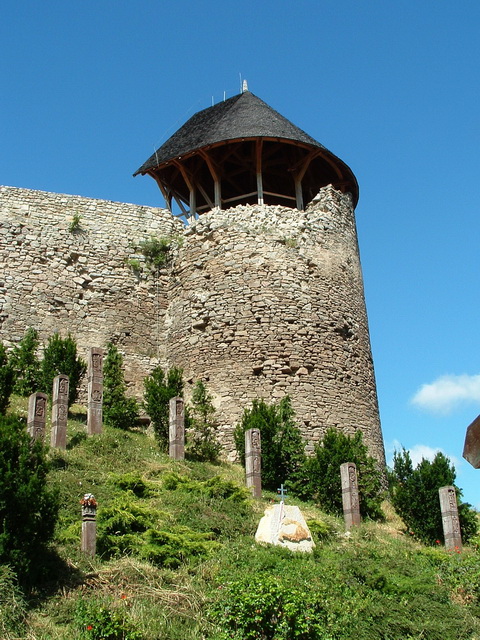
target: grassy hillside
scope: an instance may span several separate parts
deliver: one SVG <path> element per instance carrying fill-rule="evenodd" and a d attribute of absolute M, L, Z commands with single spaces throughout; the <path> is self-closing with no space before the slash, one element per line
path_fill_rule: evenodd
<path fill-rule="evenodd" d="M 61 510 L 53 548 L 43 582 L 25 603 L 7 569 L 0 567 L 0 637 L 46 640 L 91 638 L 159 640 L 222 639 L 297 639 L 344 640 L 472 639 L 480 637 L 480 554 L 475 545 L 459 554 L 422 546 L 404 534 L 402 524 L 386 504 L 388 516 L 384 524 L 366 523 L 350 536 L 345 536 L 342 521 L 324 514 L 312 504 L 299 504 L 310 523 L 317 545 L 313 554 L 303 555 L 254 544 L 254 532 L 265 507 L 275 497 L 267 494 L 262 501 L 253 501 L 243 487 L 243 469 L 235 465 L 169 461 L 147 433 L 106 429 L 102 435 L 86 438 L 85 411 L 75 406 L 69 422 L 69 450 L 52 453 L 51 483 L 60 490 Z M 80 554 L 80 498 L 91 491 L 98 501 L 98 556 L 92 561 Z M 13 409 L 25 413 L 23 401 L 15 401 Z"/>

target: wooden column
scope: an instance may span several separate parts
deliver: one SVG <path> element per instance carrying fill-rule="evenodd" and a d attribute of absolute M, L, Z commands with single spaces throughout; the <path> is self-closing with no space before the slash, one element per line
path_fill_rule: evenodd
<path fill-rule="evenodd" d="M 40 392 L 30 394 L 29 399 L 27 426 L 27 433 L 35 440 L 40 440 L 43 442 L 45 435 L 46 412 L 47 408 L 47 395 Z"/>
<path fill-rule="evenodd" d="M 262 172 L 262 140 L 257 140 L 256 145 L 256 170 L 257 188 L 257 192 L 258 204 L 263 205 L 264 203 L 263 183 Z"/>
<path fill-rule="evenodd" d="M 60 375 L 55 377 L 53 382 L 52 405 L 52 419 L 51 446 L 58 449 L 66 450 L 66 439 L 68 411 L 69 379 L 68 375 Z"/>
<path fill-rule="evenodd" d="M 94 558 L 96 551 L 96 517 L 97 503 L 93 494 L 85 494 L 80 502 L 82 507 L 82 526 L 81 547 L 81 551 Z"/>
<path fill-rule="evenodd" d="M 348 531 L 354 526 L 359 526 L 361 521 L 360 514 L 360 510 L 358 486 L 356 464 L 349 462 L 340 465 L 342 493 L 342 499 L 345 523 L 346 530 Z"/>
<path fill-rule="evenodd" d="M 170 399 L 169 406 L 169 456 L 176 460 L 183 460 L 185 456 L 185 425 L 184 402 L 181 397 L 175 397 Z"/>
<path fill-rule="evenodd" d="M 260 429 L 250 429 L 245 432 L 245 458 L 246 480 L 246 486 L 251 489 L 253 497 L 261 498 L 262 489 L 261 476 L 261 446 Z"/>
<path fill-rule="evenodd" d="M 455 487 L 451 486 L 446 486 L 439 489 L 439 497 L 441 509 L 445 546 L 446 550 L 453 550 L 462 551 L 462 542 Z"/>

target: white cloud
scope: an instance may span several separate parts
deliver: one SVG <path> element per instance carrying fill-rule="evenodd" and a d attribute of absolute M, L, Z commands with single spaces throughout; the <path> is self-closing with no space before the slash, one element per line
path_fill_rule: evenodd
<path fill-rule="evenodd" d="M 470 375 L 446 375 L 440 377 L 432 383 L 422 385 L 414 396 L 411 401 L 414 405 L 427 410 L 438 413 L 448 413 L 461 403 L 472 402 L 480 403 L 480 375 L 468 376 Z"/>

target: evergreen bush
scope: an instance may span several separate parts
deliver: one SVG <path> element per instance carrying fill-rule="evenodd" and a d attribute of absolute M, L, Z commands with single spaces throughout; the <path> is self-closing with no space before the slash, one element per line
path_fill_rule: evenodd
<path fill-rule="evenodd" d="M 41 557 L 46 545 L 52 539 L 58 511 L 58 494 L 47 485 L 47 475 L 49 470 L 44 447 L 39 441 L 33 441 L 26 431 L 24 423 L 16 416 L 0 416 L 0 563 L 9 564 L 15 571 L 23 583 L 30 584 L 34 582 L 41 567 Z"/>
<path fill-rule="evenodd" d="M 39 344 L 38 332 L 33 328 L 28 328 L 21 341 L 14 348 L 11 355 L 11 363 L 15 373 L 14 393 L 21 396 L 26 397 L 35 392 L 41 387 L 40 362 L 37 356 L 37 352 Z"/>
<path fill-rule="evenodd" d="M 138 413 L 138 405 L 135 399 L 127 396 L 123 370 L 123 358 L 115 345 L 110 342 L 107 347 L 107 353 L 104 361 L 103 372 L 104 398 L 103 396 L 103 413 L 105 424 L 122 429 L 128 429 L 134 426 Z"/>
<path fill-rule="evenodd" d="M 214 462 L 218 459 L 220 452 L 221 446 L 217 438 L 217 422 L 215 418 L 215 409 L 212 402 L 212 396 L 209 394 L 203 381 L 198 380 L 195 385 L 193 390 L 191 404 L 188 411 L 188 417 L 187 421 L 188 425 L 187 452 L 195 459 Z"/>
<path fill-rule="evenodd" d="M 6 350 L 3 344 L 0 341 L 0 415 L 4 415 L 9 404 L 10 396 L 13 390 L 14 382 L 14 371 L 8 358 Z"/>
<path fill-rule="evenodd" d="M 165 374 L 161 367 L 156 367 L 148 377 L 144 381 L 144 407 L 151 419 L 157 441 L 162 449 L 166 450 L 168 446 L 169 422 L 169 402 L 171 398 L 182 395 L 183 391 L 183 370 L 178 368 L 172 368 Z"/>
<path fill-rule="evenodd" d="M 304 444 L 299 430 L 294 422 L 294 413 L 289 396 L 285 396 L 278 404 L 267 405 L 263 400 L 254 400 L 250 409 L 245 409 L 241 421 L 234 430 L 234 439 L 237 451 L 243 464 L 245 464 L 245 431 L 255 428 L 260 429 L 262 457 L 262 486 L 266 489 L 274 491 L 283 483 L 287 486 L 292 486 L 298 478 L 305 461 Z"/>
<path fill-rule="evenodd" d="M 438 541 L 443 540 L 443 529 L 438 489 L 444 486 L 455 486 L 456 473 L 454 466 L 443 453 L 438 452 L 433 461 L 423 459 L 414 470 L 409 452 L 404 449 L 400 452 L 395 452 L 393 472 L 390 476 L 390 488 L 393 505 L 412 534 L 419 539 L 428 544 L 434 544 Z M 461 503 L 462 490 L 456 487 L 458 510 L 462 536 L 462 540 L 466 542 L 476 535 L 478 526 L 477 516 L 468 503 Z"/>
<path fill-rule="evenodd" d="M 86 370 L 86 364 L 81 358 L 77 356 L 77 347 L 76 342 L 70 334 L 65 338 L 61 338 L 60 334 L 55 334 L 49 338 L 48 343 L 44 351 L 43 359 L 41 365 L 41 390 L 51 396 L 54 378 L 60 374 L 69 375 L 69 406 L 74 403 L 78 395 L 78 389 L 80 381 Z"/>
<path fill-rule="evenodd" d="M 362 431 L 357 431 L 351 438 L 333 428 L 327 430 L 321 443 L 317 444 L 313 456 L 307 459 L 302 471 L 301 477 L 295 485 L 294 490 L 295 494 L 304 499 L 314 499 L 326 512 L 338 515 L 343 515 L 340 465 L 347 462 L 355 462 L 357 469 L 361 516 L 376 519 L 383 519 L 383 514 L 381 508 L 382 497 L 381 474 L 376 460 L 368 455 L 367 447 L 363 442 Z"/>

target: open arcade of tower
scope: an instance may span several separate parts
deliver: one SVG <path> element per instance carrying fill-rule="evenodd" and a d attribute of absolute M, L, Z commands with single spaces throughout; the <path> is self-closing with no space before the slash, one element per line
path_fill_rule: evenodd
<path fill-rule="evenodd" d="M 298 423 L 310 450 L 330 426 L 351 434 L 360 429 L 370 450 L 381 463 L 385 462 L 358 250 L 354 211 L 359 196 L 356 178 L 345 163 L 250 92 L 245 92 L 196 114 L 135 172 L 154 177 L 166 202 L 165 210 L 10 187 L 0 187 L 0 338 L 9 347 L 19 340 L 28 326 L 37 328 L 43 341 L 55 331 L 75 335 L 81 353 L 114 340 L 125 357 L 126 377 L 132 392 L 141 395 L 143 378 L 157 365 L 183 367 L 188 394 L 197 379 L 204 379 L 217 407 L 221 438 L 227 453 L 234 455 L 232 432 L 243 411 L 256 397 L 272 402 L 290 394 Z M 150 237 L 168 238 L 170 247 L 168 263 L 157 274 L 150 271 L 137 247 Z M 177 218 L 178 213 L 189 220 L 187 226 Z"/>

